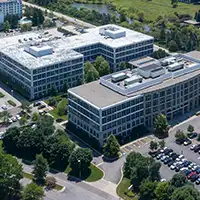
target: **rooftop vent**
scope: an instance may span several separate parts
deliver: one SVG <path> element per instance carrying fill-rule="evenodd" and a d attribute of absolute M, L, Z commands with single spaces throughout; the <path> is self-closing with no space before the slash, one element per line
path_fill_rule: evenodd
<path fill-rule="evenodd" d="M 122 72 L 120 73 L 119 73 L 112 75 L 112 81 L 115 82 L 121 81 L 125 79 L 127 77 L 126 74 L 127 73 Z"/>
<path fill-rule="evenodd" d="M 43 57 L 41 56 L 49 55 L 53 53 L 53 48 L 49 46 L 26 46 L 24 49 L 24 51 L 28 52 L 30 54 L 35 57 Z"/>
<path fill-rule="evenodd" d="M 109 26 L 105 27 L 99 29 L 99 34 L 102 35 L 109 37 L 113 39 L 122 38 L 120 37 L 125 37 L 126 35 L 126 31 L 121 29 L 122 28 L 118 28 L 113 26 Z"/>

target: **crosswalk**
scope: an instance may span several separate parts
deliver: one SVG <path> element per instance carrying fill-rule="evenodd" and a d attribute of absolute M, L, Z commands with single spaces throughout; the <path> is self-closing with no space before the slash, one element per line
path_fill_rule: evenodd
<path fill-rule="evenodd" d="M 146 136 L 146 137 L 136 140 L 121 147 L 121 153 L 125 153 L 127 154 L 131 152 L 132 151 L 134 151 L 143 146 L 148 144 L 153 140 L 155 139 L 154 136 Z"/>

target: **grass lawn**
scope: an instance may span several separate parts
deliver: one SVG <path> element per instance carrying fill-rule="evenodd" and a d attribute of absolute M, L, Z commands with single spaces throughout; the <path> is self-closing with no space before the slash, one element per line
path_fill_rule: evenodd
<path fill-rule="evenodd" d="M 25 178 L 32 180 L 33 179 L 33 175 L 25 172 L 23 172 L 24 179 Z"/>
<path fill-rule="evenodd" d="M 12 106 L 15 107 L 16 105 L 16 103 L 11 100 L 6 101 Z"/>
<path fill-rule="evenodd" d="M 113 0 L 113 2 L 117 7 L 117 8 L 121 7 L 128 8 L 132 8 L 141 11 L 143 11 L 146 19 L 151 20 L 155 20 L 159 15 L 163 16 L 173 14 L 176 12 L 179 14 L 189 14 L 193 16 L 194 16 L 196 11 L 199 10 L 199 5 L 197 5 L 182 3 L 179 2 L 177 7 L 175 8 L 173 8 L 171 4 L 171 0 L 154 0 L 150 1 L 146 0 Z"/>
<path fill-rule="evenodd" d="M 128 188 L 131 184 L 130 180 L 126 178 L 123 178 L 119 185 L 118 185 L 117 189 L 117 193 L 122 199 L 127 200 L 138 200 L 138 199 L 137 195 L 133 197 L 130 197 L 125 194 L 125 190 L 126 192 Z"/>
<path fill-rule="evenodd" d="M 2 152 L 3 151 L 2 146 L 3 143 L 1 139 L 0 142 L 0 151 Z"/>
<path fill-rule="evenodd" d="M 81 179 L 88 182 L 94 182 L 100 180 L 103 176 L 103 172 L 101 170 L 91 163 L 89 168 L 87 172 L 83 174 L 81 174 Z M 64 172 L 72 176 L 77 177 L 79 178 L 79 174 L 77 174 L 73 173 L 71 168 L 70 167 L 69 165 Z"/>
<path fill-rule="evenodd" d="M 66 106 L 68 103 L 68 99 L 67 98 L 63 98 L 58 104 L 56 108 L 48 112 L 56 119 L 61 118 L 64 120 L 68 120 L 68 116 L 66 115 L 60 116 L 58 113 L 58 108 L 61 107 Z"/>

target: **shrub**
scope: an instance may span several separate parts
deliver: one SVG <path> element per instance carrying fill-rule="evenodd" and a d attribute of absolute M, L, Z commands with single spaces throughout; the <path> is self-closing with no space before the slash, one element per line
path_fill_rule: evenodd
<path fill-rule="evenodd" d="M 12 106 L 15 107 L 16 105 L 16 103 L 11 100 L 6 101 Z"/>
<path fill-rule="evenodd" d="M 1 91 L 0 94 L 0 98 L 3 98 L 5 96 Z"/>
<path fill-rule="evenodd" d="M 56 119 L 56 123 L 57 121 L 59 123 L 64 121 L 64 119 L 60 118 Z"/>

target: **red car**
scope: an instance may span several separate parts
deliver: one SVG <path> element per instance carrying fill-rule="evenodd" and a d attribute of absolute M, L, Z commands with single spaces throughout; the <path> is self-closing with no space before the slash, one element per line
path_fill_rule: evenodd
<path fill-rule="evenodd" d="M 189 179 L 192 177 L 190 176 L 196 175 L 196 172 L 192 172 L 186 177 Z"/>

